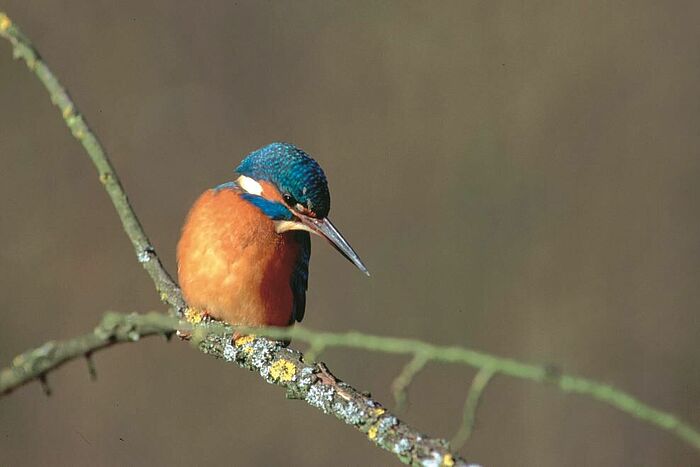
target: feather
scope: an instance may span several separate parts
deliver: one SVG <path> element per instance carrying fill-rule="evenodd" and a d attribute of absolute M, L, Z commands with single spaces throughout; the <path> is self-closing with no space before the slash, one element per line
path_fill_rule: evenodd
<path fill-rule="evenodd" d="M 302 231 L 296 231 L 292 233 L 299 245 L 299 252 L 296 264 L 292 273 L 290 281 L 293 297 L 293 306 L 291 324 L 295 321 L 301 322 L 304 316 L 306 301 L 306 293 L 308 286 L 308 270 L 311 252 L 310 236 L 308 232 Z"/>

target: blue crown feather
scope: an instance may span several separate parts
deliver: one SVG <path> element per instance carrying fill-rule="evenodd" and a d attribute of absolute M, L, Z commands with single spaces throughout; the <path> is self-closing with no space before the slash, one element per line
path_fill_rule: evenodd
<path fill-rule="evenodd" d="M 236 172 L 256 180 L 263 180 L 273 183 L 284 197 L 287 203 L 292 206 L 298 203 L 305 207 L 318 218 L 323 218 L 327 216 L 330 208 L 330 195 L 325 174 L 317 162 L 302 150 L 291 144 L 278 142 L 270 144 L 251 153 L 237 167 Z"/>

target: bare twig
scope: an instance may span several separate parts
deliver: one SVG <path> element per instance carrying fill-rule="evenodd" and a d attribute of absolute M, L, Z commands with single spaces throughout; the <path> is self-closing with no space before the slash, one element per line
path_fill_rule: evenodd
<path fill-rule="evenodd" d="M 178 321 L 161 313 L 152 312 L 144 315 L 135 314 L 125 315 L 113 313 L 106 313 L 101 322 L 92 333 L 62 341 L 50 341 L 36 348 L 23 353 L 14 358 L 10 367 L 0 370 L 0 394 L 4 395 L 35 379 L 45 380 L 47 374 L 68 362 L 75 359 L 90 356 L 95 352 L 119 343 L 136 341 L 140 338 L 163 333 L 178 325 Z"/>
<path fill-rule="evenodd" d="M 423 354 L 415 354 L 413 358 L 404 366 L 400 374 L 395 379 L 392 384 L 392 390 L 396 405 L 396 410 L 401 411 L 406 403 L 407 395 L 406 395 L 408 386 L 410 385 L 415 377 L 424 367 L 429 360 L 427 356 Z"/>
<path fill-rule="evenodd" d="M 85 358 L 89 376 L 92 381 L 96 381 L 97 379 L 97 373 L 93 358 L 92 357 L 92 351 L 90 351 L 85 354 Z"/>
<path fill-rule="evenodd" d="M 65 89 L 47 66 L 29 40 L 10 19 L 6 14 L 0 11 L 0 35 L 12 43 L 14 57 L 23 60 L 27 66 L 38 78 L 49 92 L 52 103 L 58 107 L 65 122 L 73 135 L 83 146 L 97 170 L 99 178 L 110 198 L 119 216 L 124 228 L 135 250 L 138 260 L 151 277 L 163 301 L 168 304 L 173 312 L 181 317 L 185 304 L 178 287 L 163 266 L 129 202 L 118 176 L 98 139 L 90 129 Z"/>
<path fill-rule="evenodd" d="M 305 353 L 305 360 L 309 362 L 313 362 L 317 360 L 321 356 L 325 349 L 325 344 L 321 343 L 317 343 L 309 346 Z"/>
<path fill-rule="evenodd" d="M 193 336 L 201 342 L 200 348 L 203 352 L 231 361 L 258 372 L 267 380 L 287 387 L 289 397 L 304 398 L 307 402 L 359 428 L 376 444 L 395 453 L 402 461 L 416 463 L 427 461 L 465 466 L 464 461 L 451 454 L 443 441 L 426 438 L 397 419 L 374 401 L 368 406 L 374 410 L 365 414 L 360 425 L 356 425 L 355 410 L 367 411 L 367 396 L 333 378 L 318 377 L 321 368 L 304 363 L 302 354 L 261 338 L 253 338 L 234 347 L 229 340 L 219 337 L 209 329 Z M 423 356 L 428 360 L 463 364 L 517 378 L 556 385 L 560 390 L 588 396 L 657 427 L 670 432 L 700 451 L 700 432 L 671 414 L 654 408 L 611 386 L 587 379 L 561 373 L 553 374 L 546 367 L 524 363 L 460 347 L 438 346 L 415 340 L 375 336 L 353 332 L 333 334 L 295 328 L 236 329 L 240 332 L 252 332 L 278 339 L 291 338 L 309 343 L 315 351 L 332 347 L 345 347 L 392 353 Z M 162 300 L 169 304 L 174 315 L 181 317 L 186 306 L 179 289 L 162 265 L 130 205 L 116 173 L 99 142 L 87 125 L 69 96 L 29 41 L 4 13 L 0 12 L 0 36 L 12 42 L 15 57 L 23 60 L 45 86 L 71 132 L 81 143 L 93 162 L 141 262 L 154 282 Z M 2 370 L 0 378 L 10 378 L 9 382 L 0 384 L 0 392 L 12 389 L 33 379 L 45 380 L 46 373 L 65 362 L 110 345 L 114 342 L 127 342 L 118 331 L 115 337 L 108 336 L 105 342 L 93 333 L 59 343 L 50 343 L 21 355 L 9 370 Z M 170 335 L 184 325 L 174 320 L 153 330 L 131 329 L 131 338 L 154 334 Z M 296 389 L 285 378 L 301 378 L 310 371 L 315 382 Z M 290 358 L 294 371 L 285 361 Z M 474 397 L 478 400 L 483 388 Z M 162 319 L 173 319 L 159 314 Z"/>
<path fill-rule="evenodd" d="M 552 384 L 562 391 L 586 396 L 615 408 L 625 413 L 672 433 L 700 451 L 700 433 L 693 427 L 669 413 L 654 408 L 623 391 L 606 384 L 560 372 L 554 375 L 549 367 L 524 363 L 512 359 L 499 357 L 462 347 L 434 345 L 419 340 L 371 335 L 357 332 L 333 333 L 310 330 L 299 326 L 288 328 L 252 328 L 239 326 L 234 329 L 242 334 L 262 336 L 282 340 L 287 339 L 307 343 L 312 347 L 323 348 L 350 348 L 394 354 L 421 355 L 429 361 L 445 363 L 461 364 L 498 373 L 502 375 L 544 384 Z M 180 323 L 178 329 L 171 325 L 169 332 L 179 329 L 189 333 L 186 324 Z M 193 337 L 194 341 L 202 339 L 195 327 Z M 76 356 L 82 356 L 85 352 L 79 352 Z"/>
<path fill-rule="evenodd" d="M 38 77 L 49 93 L 52 101 L 61 111 L 62 117 L 76 139 L 80 141 L 98 171 L 99 178 L 109 195 L 121 220 L 122 224 L 134 247 L 139 261 L 150 275 L 163 301 L 169 304 L 174 315 L 180 317 L 184 315 L 186 305 L 179 288 L 164 268 L 133 210 L 116 173 L 104 150 L 64 88 L 42 59 L 29 40 L 9 18 L 5 13 L 0 12 L 0 35 L 12 43 L 15 58 L 23 59 L 30 70 Z M 377 405 L 376 411 L 369 413 L 373 418 L 364 420 L 361 428 L 374 443 L 393 452 L 404 462 L 419 463 L 428 458 L 456 465 L 466 463 L 450 453 L 444 441 L 427 438 L 390 415 Z M 326 403 L 333 400 L 337 391 L 310 384 L 309 389 L 311 395 L 317 390 L 322 392 L 306 400 L 327 412 Z M 221 345 L 219 356 L 214 347 L 201 349 L 223 358 L 226 347 Z M 36 375 L 45 382 L 45 371 Z M 68 344 L 77 344 L 81 347 L 79 342 L 69 340 Z M 357 406 L 357 410 L 363 411 L 367 408 Z M 89 341 L 95 337 L 82 336 Z M 364 424 L 370 419 L 375 421 L 371 424 Z M 302 355 L 297 352 L 300 361 Z M 353 410 L 354 405 L 346 410 Z M 255 355 L 260 358 L 265 355 Z"/>
<path fill-rule="evenodd" d="M 478 370 L 473 380 L 466 398 L 463 414 L 462 423 L 460 428 L 451 441 L 451 446 L 459 450 L 466 442 L 470 437 L 474 429 L 476 418 L 476 414 L 482 395 L 491 379 L 497 373 L 491 368 L 485 367 Z"/>
<path fill-rule="evenodd" d="M 259 374 L 269 383 L 284 387 L 289 398 L 300 399 L 366 434 L 369 440 L 380 447 L 394 453 L 401 461 L 416 465 L 468 465 L 464 460 L 452 454 L 445 440 L 427 437 L 399 419 L 371 397 L 336 378 L 323 363 L 306 363 L 301 352 L 283 346 L 280 342 L 250 335 L 233 340 L 234 328 L 217 323 L 208 323 L 195 326 L 160 313 L 151 312 L 147 314 L 129 314 L 107 313 L 92 333 L 63 341 L 53 341 L 17 356 L 10 367 L 0 371 L 0 394 L 5 394 L 33 380 L 39 380 L 45 389 L 46 374 L 67 362 L 120 343 L 136 342 L 142 338 L 155 335 L 166 335 L 179 330 L 192 336 L 192 342 L 204 353 L 236 364 Z M 237 328 L 234 330 L 249 332 L 253 329 Z M 265 328 L 255 331 L 266 332 Z"/>

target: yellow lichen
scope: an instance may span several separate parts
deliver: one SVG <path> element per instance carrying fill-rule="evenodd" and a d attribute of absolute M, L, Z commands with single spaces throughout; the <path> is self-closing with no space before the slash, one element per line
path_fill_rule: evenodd
<path fill-rule="evenodd" d="M 235 340 L 235 344 L 236 346 L 240 346 L 251 343 L 255 338 L 255 336 L 253 335 L 245 335 L 239 337 Z"/>
<path fill-rule="evenodd" d="M 203 318 L 203 314 L 200 312 L 196 310 L 191 308 L 187 308 L 185 311 L 185 317 L 188 322 L 192 324 L 198 324 L 202 322 Z"/>
<path fill-rule="evenodd" d="M 449 467 L 453 467 L 455 463 L 454 459 L 452 455 L 448 453 L 449 454 L 445 454 L 442 460 L 442 466 Z"/>
<path fill-rule="evenodd" d="M 375 440 L 378 434 L 379 428 L 379 419 L 377 423 L 370 427 L 367 434 L 370 440 Z M 377 407 L 370 411 L 372 415 L 378 419 L 387 411 L 381 407 Z"/>
<path fill-rule="evenodd" d="M 12 23 L 12 22 L 4 13 L 0 13 L 0 31 L 5 31 L 11 27 Z"/>
<path fill-rule="evenodd" d="M 374 440 L 376 439 L 378 432 L 378 427 L 375 425 L 373 425 L 368 431 L 368 438 L 373 441 Z"/>
<path fill-rule="evenodd" d="M 285 359 L 281 359 L 276 361 L 271 365 L 269 373 L 272 378 L 279 381 L 287 382 L 292 381 L 296 373 L 296 366 L 290 361 Z"/>
<path fill-rule="evenodd" d="M 62 114 L 64 119 L 67 119 L 72 116 L 73 108 L 71 105 L 69 105 L 63 110 Z"/>

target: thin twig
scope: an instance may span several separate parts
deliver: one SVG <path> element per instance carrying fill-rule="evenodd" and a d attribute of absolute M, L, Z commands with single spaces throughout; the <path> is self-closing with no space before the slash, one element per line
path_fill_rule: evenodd
<path fill-rule="evenodd" d="M 316 343 L 309 346 L 305 353 L 305 361 L 310 362 L 317 361 L 325 350 L 325 344 L 321 343 Z"/>
<path fill-rule="evenodd" d="M 407 389 L 415 377 L 424 367 L 429 360 L 427 356 L 423 354 L 415 354 L 413 358 L 404 366 L 401 372 L 394 380 L 392 384 L 392 390 L 396 405 L 396 410 L 400 411 L 404 408 L 407 398 Z"/>
<path fill-rule="evenodd" d="M 9 18 L 5 13 L 0 12 L 0 35 L 12 43 L 15 58 L 23 59 L 30 70 L 38 77 L 49 93 L 52 101 L 61 111 L 62 117 L 76 139 L 80 141 L 98 171 L 99 178 L 109 195 L 121 220 L 123 227 L 135 248 L 137 257 L 152 279 L 163 301 L 170 305 L 172 314 L 178 317 L 184 316 L 186 304 L 179 288 L 164 268 L 130 204 L 118 177 L 102 146 L 91 130 L 64 88 L 42 59 L 29 40 Z M 426 437 L 388 413 L 383 409 L 377 409 L 374 418 L 377 424 L 369 426 L 363 425 L 358 428 L 367 432 L 368 436 L 375 444 L 396 454 L 402 461 L 419 464 L 428 459 L 437 459 L 441 462 L 457 465 L 467 465 L 463 460 L 451 455 L 444 441 Z M 328 400 L 328 393 L 322 393 L 323 401 Z M 315 398 L 306 401 L 314 405 Z M 326 411 L 325 405 L 317 405 Z M 206 347 L 200 350 L 206 351 Z"/>
<path fill-rule="evenodd" d="M 9 368 L 0 370 L 0 394 L 6 394 L 28 382 L 38 379 L 47 393 L 46 374 L 67 362 L 121 343 L 135 342 L 145 337 L 182 331 L 190 335 L 193 343 L 204 353 L 236 364 L 259 374 L 269 383 L 284 387 L 289 398 L 305 400 L 308 404 L 334 416 L 364 433 L 374 444 L 395 454 L 401 461 L 415 465 L 425 464 L 467 466 L 467 462 L 451 453 L 445 440 L 427 437 L 402 421 L 368 395 L 339 380 L 321 363 L 307 363 L 300 352 L 283 346 L 280 342 L 248 335 L 233 342 L 234 328 L 217 323 L 206 323 L 195 326 L 160 313 L 152 312 L 143 315 L 137 314 L 107 313 L 93 332 L 65 341 L 50 342 L 17 356 Z"/>
<path fill-rule="evenodd" d="M 36 348 L 23 353 L 14 358 L 10 367 L 0 370 L 0 395 L 4 395 L 33 380 L 45 381 L 46 375 L 69 361 L 80 358 L 116 344 L 126 342 L 135 342 L 141 338 L 163 333 L 178 326 L 177 320 L 160 313 L 152 312 L 144 315 L 136 314 L 125 315 L 113 313 L 106 313 L 101 322 L 92 333 L 62 341 L 50 341 Z"/>
<path fill-rule="evenodd" d="M 99 178 L 111 200 L 126 232 L 135 250 L 138 260 L 151 277 L 163 301 L 179 316 L 184 312 L 185 304 L 178 287 L 163 266 L 132 208 L 118 176 L 98 139 L 90 129 L 67 92 L 42 59 L 29 40 L 10 19 L 6 14 L 0 11 L 0 35 L 12 43 L 14 57 L 23 60 L 27 66 L 38 78 L 49 92 L 52 103 L 58 107 L 63 119 L 73 135 L 83 146 L 97 170 Z"/>
<path fill-rule="evenodd" d="M 38 377 L 42 390 L 45 396 L 49 397 L 52 393 L 52 391 L 48 383 L 48 378 L 46 373 L 41 373 Z"/>
<path fill-rule="evenodd" d="M 85 353 L 85 358 L 89 376 L 90 376 L 91 381 L 96 381 L 97 379 L 97 373 L 94 361 L 92 357 L 92 355 L 93 351 L 88 351 L 90 352 Z"/>
<path fill-rule="evenodd" d="M 353 332 L 338 334 L 316 332 L 297 327 L 288 329 L 270 328 L 248 331 L 278 339 L 290 338 L 306 342 L 318 348 L 345 347 L 392 353 L 414 355 L 423 354 L 430 360 L 470 365 L 479 368 L 490 368 L 499 373 L 521 379 L 553 384 L 563 391 L 584 395 L 604 403 L 657 427 L 671 432 L 700 451 L 700 432 L 671 414 L 651 407 L 619 389 L 591 380 L 565 374 L 552 374 L 546 367 L 528 364 L 460 347 L 437 346 L 416 340 L 374 336 Z M 69 96 L 29 41 L 4 13 L 0 11 L 0 36 L 12 42 L 15 57 L 24 60 L 28 67 L 45 86 L 71 132 L 82 144 L 98 171 L 100 178 L 116 209 L 140 261 L 154 282 L 162 300 L 170 305 L 173 314 L 181 317 L 186 306 L 179 289 L 161 263 L 130 205 L 116 173 L 99 142 L 87 125 Z M 361 427 L 376 444 L 393 451 L 403 460 L 417 461 L 419 455 L 437 456 L 445 452 L 445 464 L 453 459 L 447 450 L 442 448 L 431 451 L 419 442 L 406 446 L 410 453 L 410 458 L 402 457 L 402 447 L 379 442 L 380 426 Z M 218 349 L 201 350 L 226 359 L 230 348 L 221 342 Z M 252 339 L 251 355 L 260 357 L 256 345 L 265 339 Z M 73 358 L 64 355 L 53 368 Z M 26 381 L 38 378 L 48 370 L 44 370 Z M 158 333 L 169 335 L 177 328 L 173 327 L 168 331 Z M 88 349 L 83 349 L 77 356 L 84 355 Z M 455 465 L 464 462 L 455 457 Z M 255 365 L 242 365 L 257 370 Z M 397 420 L 392 416 L 387 416 L 386 420 Z M 141 336 L 140 332 L 134 332 L 133 336 Z"/>
<path fill-rule="evenodd" d="M 467 441 L 470 438 L 475 426 L 476 414 L 482 395 L 488 384 L 496 373 L 492 368 L 485 367 L 478 370 L 473 380 L 466 398 L 463 413 L 462 423 L 460 428 L 451 441 L 451 446 L 458 451 Z"/>
<path fill-rule="evenodd" d="M 130 204 L 118 177 L 102 146 L 91 130 L 64 88 L 42 59 L 29 40 L 9 18 L 5 13 L 0 12 L 0 35 L 12 43 L 15 58 L 23 59 L 30 70 L 38 77 L 49 93 L 52 101 L 60 110 L 64 120 L 74 136 L 82 144 L 98 171 L 99 178 L 109 195 L 121 220 L 122 224 L 136 251 L 137 258 L 152 278 L 162 300 L 171 306 L 171 310 L 175 316 L 182 317 L 186 308 L 186 304 L 178 287 L 164 268 Z M 374 417 L 379 425 L 368 427 L 363 425 L 360 429 L 368 429 L 369 438 L 377 445 L 393 452 L 404 462 L 419 463 L 434 456 L 453 464 L 466 464 L 464 461 L 450 454 L 444 441 L 427 438 L 392 416 L 379 417 L 386 412 L 381 408 L 381 415 L 377 412 Z M 399 449 L 391 443 L 394 438 L 390 433 L 401 434 L 400 442 L 407 444 Z M 328 398 L 328 394 L 323 393 L 324 401 Z M 312 401 L 317 399 L 306 401 L 313 405 Z M 88 340 L 93 337 L 85 336 Z M 391 422 L 388 426 L 384 422 Z"/>
<path fill-rule="evenodd" d="M 466 365 L 479 369 L 486 368 L 503 375 L 544 384 L 551 384 L 563 391 L 582 395 L 606 404 L 659 428 L 670 432 L 700 451 L 700 433 L 692 426 L 684 422 L 672 414 L 659 410 L 612 386 L 589 379 L 562 373 L 552 374 L 551 367 L 524 363 L 512 359 L 499 357 L 463 347 L 434 345 L 420 340 L 371 335 L 353 331 L 342 333 L 331 333 L 312 330 L 299 326 L 287 328 L 262 328 L 237 326 L 235 330 L 241 334 L 263 336 L 279 340 L 290 339 L 323 348 L 348 348 L 394 354 L 415 355 L 421 354 L 430 361 Z"/>

